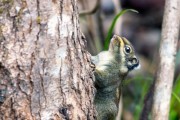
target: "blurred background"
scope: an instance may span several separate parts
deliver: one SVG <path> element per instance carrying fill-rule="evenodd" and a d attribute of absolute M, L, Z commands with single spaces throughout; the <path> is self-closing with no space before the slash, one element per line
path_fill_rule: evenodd
<path fill-rule="evenodd" d="M 123 9 L 128 9 L 128 8 L 137 10 L 140 13 L 128 12 L 121 16 L 116 23 L 113 34 L 116 34 L 120 36 L 125 37 L 130 40 L 133 45 L 140 60 L 141 69 L 131 72 L 128 76 L 123 85 L 123 107 L 121 116 L 122 120 L 137 120 L 151 119 L 151 115 L 150 112 L 152 105 L 151 101 L 152 97 L 152 87 L 157 65 L 158 65 L 158 54 L 159 44 L 161 37 L 161 33 L 162 23 L 164 8 L 165 0 L 102 0 L 79 0 L 78 3 L 79 8 L 81 29 L 85 36 L 87 41 L 87 48 L 89 52 L 93 55 L 95 55 L 102 51 L 105 43 L 105 39 L 107 35 L 109 29 L 115 16 Z M 170 113 L 169 120 L 180 120 L 180 99 L 178 102 L 178 98 L 180 98 L 180 42 L 179 42 L 177 51 L 176 62 L 176 69 L 174 81 L 173 92 L 171 100 Z"/>

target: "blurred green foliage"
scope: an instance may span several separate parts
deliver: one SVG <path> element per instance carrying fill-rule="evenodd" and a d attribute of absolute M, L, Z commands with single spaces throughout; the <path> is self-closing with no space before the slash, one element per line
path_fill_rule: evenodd
<path fill-rule="evenodd" d="M 139 75 L 135 77 L 134 78 L 125 80 L 123 90 L 123 107 L 126 111 L 130 111 L 131 112 L 134 119 L 135 120 L 139 120 L 141 113 L 143 108 L 145 95 L 146 95 L 153 81 L 153 76 L 141 76 Z M 180 116 L 180 74 L 177 79 L 175 81 L 174 85 L 171 99 L 170 108 L 169 120 L 179 120 Z M 149 117 L 150 119 L 150 116 Z"/>
<path fill-rule="evenodd" d="M 179 75 L 174 84 L 172 95 L 171 100 L 170 112 L 169 119 L 172 120 L 179 120 L 180 116 L 180 75 Z"/>
<path fill-rule="evenodd" d="M 149 89 L 151 84 L 153 81 L 153 77 L 151 75 L 147 76 L 144 76 L 138 75 L 132 78 L 133 79 L 128 79 L 124 81 L 125 88 L 124 86 L 123 89 L 123 101 L 124 105 L 123 103 L 125 110 L 126 110 L 131 112 L 134 119 L 135 120 L 139 120 L 140 116 L 141 113 L 143 108 L 145 95 L 146 95 Z"/>

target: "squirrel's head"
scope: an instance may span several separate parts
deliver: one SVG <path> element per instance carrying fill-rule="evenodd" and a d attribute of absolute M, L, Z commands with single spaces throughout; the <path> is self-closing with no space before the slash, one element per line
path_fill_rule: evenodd
<path fill-rule="evenodd" d="M 120 72 L 123 73 L 127 73 L 127 72 L 132 70 L 138 67 L 139 67 L 139 61 L 135 54 L 135 51 L 132 45 L 126 38 L 117 36 L 118 35 L 114 35 L 112 39 L 111 40 L 109 47 L 109 51 L 114 53 L 117 57 L 119 63 L 120 61 Z"/>

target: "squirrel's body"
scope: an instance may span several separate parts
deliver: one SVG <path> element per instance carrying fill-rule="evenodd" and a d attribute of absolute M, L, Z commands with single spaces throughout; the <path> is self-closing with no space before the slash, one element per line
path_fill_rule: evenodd
<path fill-rule="evenodd" d="M 112 39 L 109 48 L 109 49 L 110 50 L 101 52 L 96 56 L 92 56 L 92 61 L 95 65 L 95 73 L 94 71 L 95 79 L 95 86 L 97 91 L 96 94 L 94 102 L 96 107 L 97 113 L 98 113 L 97 118 L 99 120 L 111 120 L 115 119 L 116 116 L 118 111 L 118 104 L 119 98 L 118 93 L 119 87 L 122 81 L 129 71 L 133 69 L 138 66 L 139 63 L 135 56 L 133 51 L 132 50 L 133 53 L 131 56 L 126 55 L 123 51 L 124 51 L 124 47 L 127 43 L 129 45 L 128 46 L 132 47 L 130 43 L 124 38 L 120 38 L 120 37 L 115 35 Z M 135 61 L 131 59 L 136 59 L 135 63 L 131 63 Z"/>

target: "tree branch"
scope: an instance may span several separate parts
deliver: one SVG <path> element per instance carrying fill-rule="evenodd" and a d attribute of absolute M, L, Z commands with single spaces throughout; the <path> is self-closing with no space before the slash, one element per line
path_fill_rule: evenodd
<path fill-rule="evenodd" d="M 173 82 L 175 66 L 175 61 L 174 63 L 175 58 L 178 40 L 179 29 L 180 23 L 180 10 L 179 5 L 180 7 L 180 1 L 178 0 L 166 0 L 165 5 L 165 11 L 163 19 L 162 37 L 161 39 L 159 53 L 159 64 L 157 72 L 157 75 L 155 83 L 154 96 L 153 100 L 152 115 L 152 119 L 155 120 L 168 120 L 169 110 L 171 94 Z"/>

